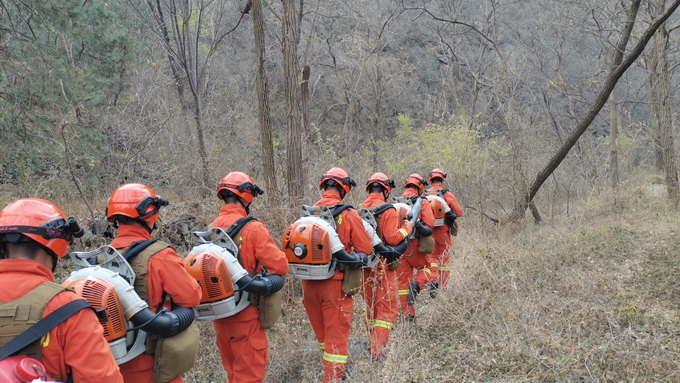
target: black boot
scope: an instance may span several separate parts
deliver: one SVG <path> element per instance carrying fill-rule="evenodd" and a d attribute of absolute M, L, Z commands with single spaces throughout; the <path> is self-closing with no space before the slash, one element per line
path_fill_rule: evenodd
<path fill-rule="evenodd" d="M 409 285 L 409 291 L 407 297 L 407 304 L 412 306 L 416 303 L 415 302 L 416 297 L 420 291 L 420 287 L 416 281 L 412 281 Z"/>
<path fill-rule="evenodd" d="M 436 281 L 431 282 L 430 287 L 430 295 L 432 299 L 436 298 L 438 293 L 439 287 L 439 282 L 435 280 Z"/>

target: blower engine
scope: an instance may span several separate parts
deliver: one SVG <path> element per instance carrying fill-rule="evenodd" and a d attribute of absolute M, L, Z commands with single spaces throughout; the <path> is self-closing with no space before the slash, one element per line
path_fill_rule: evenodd
<path fill-rule="evenodd" d="M 13 356 L 0 360 L 0 382 L 5 383 L 16 383 L 39 382 L 47 382 L 46 369 L 44 365 L 38 360 L 22 355 Z"/>
<path fill-rule="evenodd" d="M 282 248 L 289 262 L 289 273 L 296 278 L 306 280 L 324 280 L 334 276 L 338 262 L 354 268 L 368 265 L 369 261 L 367 255 L 360 253 L 347 253 L 336 231 L 336 223 L 330 209 L 325 206 L 312 206 L 302 205 L 302 217 L 294 222 L 284 233 L 282 241 Z"/>
<path fill-rule="evenodd" d="M 184 330 L 194 321 L 193 309 L 177 306 L 170 312 L 164 309 L 155 314 L 134 290 L 135 272 L 123 256 L 113 247 L 106 245 L 90 252 L 73 252 L 70 256 L 75 265 L 82 268 L 71 273 L 63 285 L 74 288 L 75 292 L 86 300 L 96 311 L 113 355 L 118 365 L 124 363 L 145 352 L 147 333 L 156 334 L 162 337 L 170 337 Z M 102 261 L 99 265 L 93 266 L 90 262 L 96 262 L 98 258 Z"/>
<path fill-rule="evenodd" d="M 445 226 L 445 215 L 451 211 L 449 206 L 443 198 L 437 195 L 427 195 L 426 197 L 429 202 L 433 212 L 435 220 L 435 227 Z"/>
<path fill-rule="evenodd" d="M 418 197 L 414 199 L 413 197 L 394 197 L 393 200 L 394 201 L 393 206 L 397 209 L 400 219 L 406 220 L 410 221 L 415 224 L 418 219 L 420 212 L 422 208 L 422 198 Z M 415 238 L 415 231 L 414 229 L 409 237 L 410 239 Z"/>
<path fill-rule="evenodd" d="M 280 290 L 284 284 L 284 278 L 278 275 L 268 274 L 259 274 L 251 277 L 238 261 L 238 248 L 229 235 L 220 228 L 213 228 L 210 233 L 202 232 L 194 233 L 198 240 L 203 243 L 194 247 L 184 260 L 184 267 L 192 277 L 197 280 L 202 290 L 202 300 L 194 309 L 197 320 L 214 320 L 234 315 L 246 308 L 250 303 L 250 294 L 269 295 Z M 214 240 L 207 240 L 208 236 Z"/>
<path fill-rule="evenodd" d="M 364 223 L 364 225 L 372 240 L 373 252 L 371 256 L 369 256 L 369 265 L 366 267 L 372 267 L 379 262 L 379 257 L 384 257 L 390 260 L 398 258 L 404 253 L 408 245 L 408 239 L 405 239 L 397 245 L 393 246 L 384 245 L 377 233 L 377 222 L 375 217 L 369 209 L 364 208 L 357 210 Z M 402 214 L 399 215 L 400 218 L 406 219 L 408 211 L 404 209 Z M 400 209 L 396 208 L 399 214 Z"/>

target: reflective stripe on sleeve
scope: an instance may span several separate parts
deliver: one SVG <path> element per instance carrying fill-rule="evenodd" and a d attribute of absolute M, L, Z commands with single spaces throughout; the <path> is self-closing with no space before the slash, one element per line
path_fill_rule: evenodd
<path fill-rule="evenodd" d="M 403 236 L 404 239 L 408 237 L 409 235 L 406 229 L 402 228 L 398 229 L 398 233 L 399 231 Z"/>
<path fill-rule="evenodd" d="M 407 289 L 403 290 L 398 290 L 398 294 L 401 295 L 408 295 L 409 290 Z"/>

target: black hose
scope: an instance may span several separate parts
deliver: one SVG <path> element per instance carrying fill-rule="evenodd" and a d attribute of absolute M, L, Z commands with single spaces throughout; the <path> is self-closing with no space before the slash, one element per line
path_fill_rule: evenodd
<path fill-rule="evenodd" d="M 390 259 L 395 259 L 401 256 L 405 251 L 408 245 L 409 239 L 405 239 L 398 244 L 393 246 L 383 245 L 382 243 L 375 246 L 374 247 L 375 252 L 380 256 Z"/>
<path fill-rule="evenodd" d="M 415 225 L 415 229 L 417 233 L 421 236 L 429 236 L 433 233 L 433 229 L 423 224 L 419 221 L 416 221 Z"/>
<path fill-rule="evenodd" d="M 285 281 L 283 276 L 272 274 L 266 275 L 257 275 L 253 278 L 246 276 L 236 281 L 237 286 L 242 290 L 251 293 L 266 296 L 270 295 L 282 289 L 284 285 Z"/>
<path fill-rule="evenodd" d="M 368 258 L 366 254 L 359 252 L 348 253 L 343 249 L 332 254 L 334 260 L 351 268 L 359 268 L 368 265 Z"/>
<path fill-rule="evenodd" d="M 148 309 L 142 310 L 129 319 L 134 325 L 151 334 L 159 335 L 164 338 L 170 337 L 184 331 L 193 322 L 195 314 L 192 308 L 177 306 L 173 306 L 173 311 L 162 311 L 157 314 Z"/>

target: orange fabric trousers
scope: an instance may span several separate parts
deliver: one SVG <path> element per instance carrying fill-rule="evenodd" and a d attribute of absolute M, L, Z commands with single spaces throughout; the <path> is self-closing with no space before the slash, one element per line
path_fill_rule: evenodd
<path fill-rule="evenodd" d="M 303 303 L 320 346 L 323 351 L 323 382 L 340 382 L 345 372 L 349 349 L 349 339 L 353 310 L 353 298 L 344 294 L 341 290 L 342 279 L 328 279 L 319 281 L 303 280 L 302 285 L 304 294 Z"/>
<path fill-rule="evenodd" d="M 422 268 L 417 271 L 415 279 L 418 284 L 421 291 L 427 283 L 432 282 L 439 279 L 440 273 L 440 269 L 433 252 L 433 254 L 426 255 L 426 265 Z"/>
<path fill-rule="evenodd" d="M 250 383 L 263 382 L 265 377 L 266 364 L 268 357 L 268 343 L 265 330 L 261 328 L 259 318 L 242 321 L 234 321 L 229 318 L 224 318 L 213 321 L 216 338 L 216 343 L 219 349 L 223 366 L 227 373 L 228 381 L 232 383 Z"/>
<path fill-rule="evenodd" d="M 370 338 L 371 352 L 372 357 L 376 358 L 380 358 L 384 357 L 384 349 L 389 341 L 389 337 L 398 316 L 399 305 L 398 300 L 396 276 L 396 271 L 390 271 L 385 262 L 382 258 L 376 269 L 364 269 L 364 283 L 362 289 L 363 295 L 366 305 L 366 314 L 368 330 Z"/>
<path fill-rule="evenodd" d="M 435 249 L 432 254 L 433 258 L 433 262 L 438 264 L 439 274 L 438 278 L 440 287 L 444 287 L 448 282 L 450 271 L 450 253 L 452 245 L 452 240 L 447 226 L 435 227 L 432 237 L 435 239 Z"/>
<path fill-rule="evenodd" d="M 402 314 L 412 317 L 415 316 L 415 310 L 413 306 L 407 304 L 407 297 L 410 283 L 414 278 L 414 271 L 426 267 L 429 263 L 428 256 L 417 251 L 419 240 L 415 237 L 411 242 L 404 255 L 400 258 L 401 262 L 401 266 L 396 270 L 397 274 L 397 285 Z"/>

